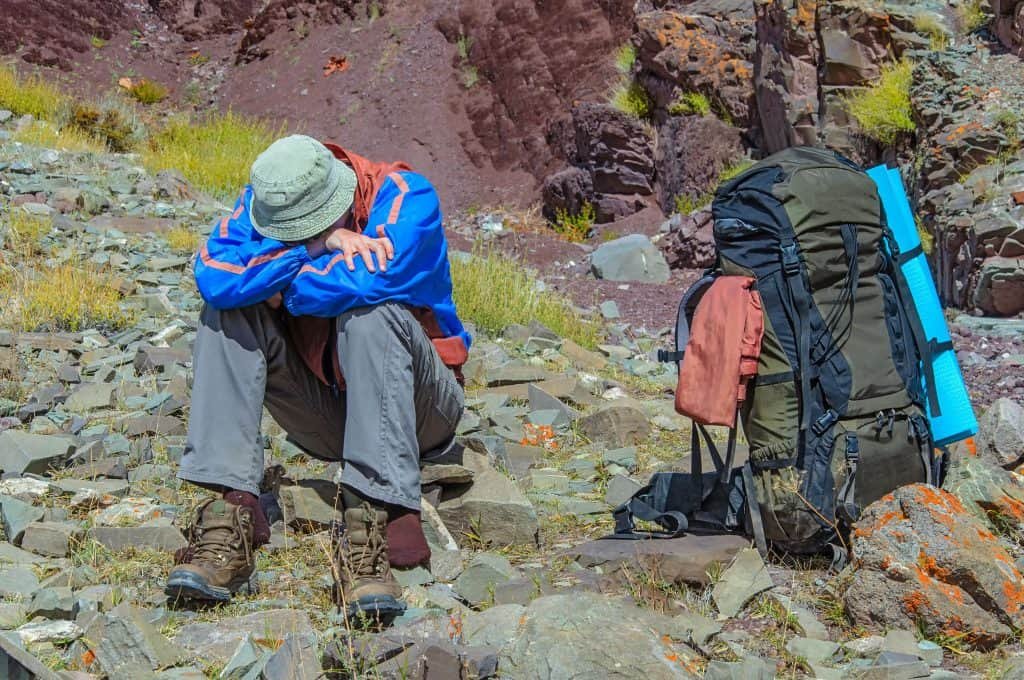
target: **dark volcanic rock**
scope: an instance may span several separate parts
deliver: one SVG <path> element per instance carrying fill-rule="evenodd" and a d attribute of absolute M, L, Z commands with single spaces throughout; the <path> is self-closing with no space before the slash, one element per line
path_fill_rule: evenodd
<path fill-rule="evenodd" d="M 659 130 L 655 159 L 659 184 L 659 202 L 666 215 L 675 211 L 675 198 L 679 196 L 700 197 L 715 189 L 721 172 L 742 158 L 743 150 L 740 131 L 732 127 L 713 116 L 670 117 Z"/>

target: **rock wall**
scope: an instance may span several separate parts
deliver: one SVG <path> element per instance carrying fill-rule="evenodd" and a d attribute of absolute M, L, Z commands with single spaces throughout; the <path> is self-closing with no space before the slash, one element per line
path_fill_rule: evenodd
<path fill-rule="evenodd" d="M 1020 0 L 989 0 L 994 15 L 993 30 L 1005 46 L 1019 56 L 1024 55 L 1024 3 Z"/>
<path fill-rule="evenodd" d="M 574 102 L 582 100 L 602 100 L 614 72 L 611 55 L 628 38 L 633 17 L 631 0 L 604 0 L 595 3 L 582 0 L 498 0 L 494 2 L 465 2 L 437 25 L 448 40 L 465 46 L 467 67 L 475 68 L 480 80 L 467 91 L 463 103 L 472 124 L 472 136 L 464 137 L 464 145 L 471 156 L 492 163 L 498 169 L 522 167 L 540 180 L 564 166 L 545 140 L 552 119 L 567 120 Z"/>

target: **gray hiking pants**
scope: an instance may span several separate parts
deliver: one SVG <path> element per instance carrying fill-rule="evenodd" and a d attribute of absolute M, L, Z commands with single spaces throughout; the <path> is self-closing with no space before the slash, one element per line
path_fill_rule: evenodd
<path fill-rule="evenodd" d="M 342 484 L 372 500 L 420 510 L 420 457 L 443 452 L 451 444 L 463 407 L 463 393 L 453 374 L 443 363 L 422 328 L 406 306 L 390 303 L 352 310 L 336 318 L 337 344 L 346 390 L 340 392 L 317 379 L 295 349 L 278 313 L 262 303 L 241 309 L 218 310 L 207 305 L 202 309 L 193 358 L 194 379 L 187 442 L 178 477 L 203 485 L 216 485 L 258 494 L 264 468 L 261 418 L 264 405 L 293 441 L 317 458 L 343 461 Z"/>

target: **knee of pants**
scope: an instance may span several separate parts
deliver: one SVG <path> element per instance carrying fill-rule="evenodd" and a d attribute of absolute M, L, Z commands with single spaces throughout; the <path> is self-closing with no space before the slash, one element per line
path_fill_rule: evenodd
<path fill-rule="evenodd" d="M 403 306 L 392 303 L 384 303 L 379 305 L 356 308 L 337 316 L 337 327 L 339 341 L 350 347 L 357 346 L 380 347 L 383 339 L 387 334 L 396 335 L 405 340 L 409 337 L 408 321 L 411 320 L 411 314 Z"/>

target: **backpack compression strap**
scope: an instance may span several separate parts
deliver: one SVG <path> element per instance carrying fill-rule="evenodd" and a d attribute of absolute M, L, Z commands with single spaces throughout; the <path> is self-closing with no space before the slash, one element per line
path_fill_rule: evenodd
<path fill-rule="evenodd" d="M 678 306 L 675 342 L 675 351 L 671 352 L 659 349 L 657 355 L 658 361 L 666 363 L 678 363 L 682 361 L 690 335 L 690 322 L 697 306 L 703 296 L 719 276 L 718 272 L 705 275 L 689 287 L 682 297 Z"/>

